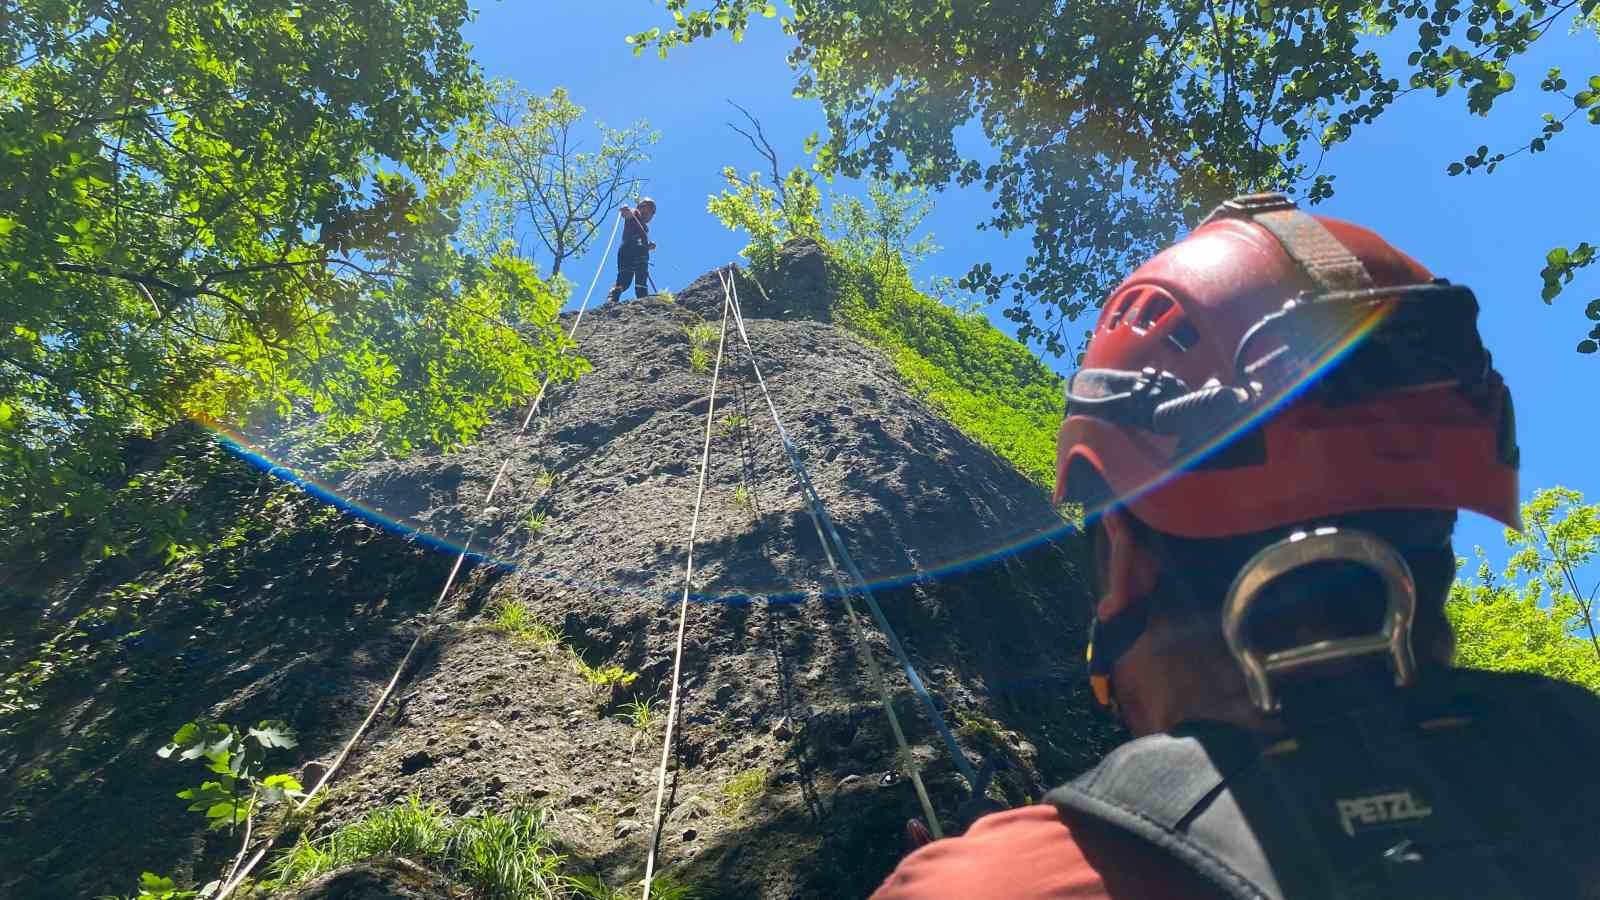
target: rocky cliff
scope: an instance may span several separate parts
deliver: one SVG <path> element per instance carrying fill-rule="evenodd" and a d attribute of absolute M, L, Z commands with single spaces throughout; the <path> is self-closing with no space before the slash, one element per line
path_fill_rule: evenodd
<path fill-rule="evenodd" d="M 15 717 L 0 743 L 0 895 L 31 899 L 127 890 L 142 869 L 208 881 L 238 841 L 202 833 L 172 794 L 187 781 L 154 753 L 179 723 L 202 716 L 241 723 L 283 718 L 299 731 L 298 760 L 327 759 L 364 713 L 419 628 L 427 635 L 398 692 L 310 820 L 289 825 L 312 838 L 413 793 L 465 817 L 530 801 L 549 809 L 569 869 L 626 884 L 643 870 L 710 378 L 692 359 L 692 325 L 719 322 L 720 291 L 703 278 L 673 302 L 655 298 L 592 309 L 577 337 L 593 371 L 552 391 L 526 440 L 515 441 L 516 410 L 465 451 L 368 463 L 331 487 L 387 518 L 457 539 L 476 527 L 483 559 L 433 615 L 428 612 L 453 555 L 273 480 L 193 433 L 145 448 L 132 471 L 175 471 L 169 498 L 216 519 L 216 534 L 252 514 L 245 532 L 169 564 L 137 554 L 89 564 L 50 554 L 6 572 L 5 672 L 23 664 L 29 647 L 84 625 L 84 612 L 112 606 L 96 649 L 33 692 L 35 711 Z M 1094 760 L 1107 738 L 1078 682 L 1085 607 L 1078 547 L 1037 487 L 909 394 L 884 356 L 827 321 L 826 271 L 799 257 L 767 296 L 743 290 L 754 351 L 813 481 L 968 756 L 998 770 L 987 796 L 994 803 L 1025 803 Z M 743 350 L 730 344 L 719 391 L 684 658 L 682 711 L 662 862 L 700 897 L 844 897 L 865 895 L 903 853 L 902 825 L 920 810 L 859 659 L 803 502 Z M 948 821 L 967 802 L 966 788 L 875 628 L 870 634 L 937 808 Z M 508 453 L 512 461 L 494 508 L 482 510 L 484 492 Z M 539 627 L 516 634 L 494 626 L 509 605 Z M 619 713 L 653 697 L 656 722 L 641 728 Z M 141 609 L 135 630 L 122 607 Z"/>

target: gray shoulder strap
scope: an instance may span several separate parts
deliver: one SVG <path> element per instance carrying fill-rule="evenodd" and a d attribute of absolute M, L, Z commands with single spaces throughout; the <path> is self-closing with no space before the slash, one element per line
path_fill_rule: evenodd
<path fill-rule="evenodd" d="M 1420 682 L 1397 702 L 1341 709 L 1294 737 L 1268 746 L 1240 730 L 1216 724 L 1139 739 L 1117 749 L 1096 768 L 1046 796 L 1066 822 L 1093 821 L 1141 838 L 1231 897 L 1243 900 L 1496 897 L 1553 900 L 1600 897 L 1600 856 L 1592 853 L 1592 811 L 1600 806 L 1600 780 L 1592 776 L 1592 754 L 1600 742 L 1600 698 L 1574 686 L 1541 677 L 1457 671 Z"/>
<path fill-rule="evenodd" d="M 1085 817 L 1140 837 L 1178 859 L 1228 895 L 1243 900 L 1281 900 L 1282 894 L 1265 855 L 1236 810 L 1225 789 L 1229 779 L 1258 755 L 1256 745 L 1241 733 L 1216 731 L 1203 740 L 1198 736 L 1154 735 L 1121 746 L 1087 774 L 1049 793 L 1046 798 L 1068 820 Z"/>

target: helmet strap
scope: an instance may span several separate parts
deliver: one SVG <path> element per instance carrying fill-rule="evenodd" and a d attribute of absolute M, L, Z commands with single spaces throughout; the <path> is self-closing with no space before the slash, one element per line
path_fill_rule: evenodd
<path fill-rule="evenodd" d="M 1374 287 L 1373 279 L 1363 263 L 1316 218 L 1301 210 L 1295 202 L 1282 193 L 1270 192 L 1240 196 L 1221 204 L 1202 223 L 1225 218 L 1247 219 L 1261 225 L 1279 241 L 1285 252 L 1322 292 L 1358 290 Z"/>
<path fill-rule="evenodd" d="M 1097 701 L 1101 706 L 1115 711 L 1115 703 L 1111 685 L 1111 673 L 1115 664 L 1145 632 L 1148 626 L 1152 602 L 1149 598 L 1144 598 L 1112 620 L 1104 621 L 1095 616 L 1090 622 L 1086 660 L 1091 688 Z"/>

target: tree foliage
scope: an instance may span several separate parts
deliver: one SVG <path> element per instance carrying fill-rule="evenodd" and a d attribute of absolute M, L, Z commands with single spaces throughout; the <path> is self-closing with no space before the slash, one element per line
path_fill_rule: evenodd
<path fill-rule="evenodd" d="M 1323 155 L 1408 93 L 1461 91 L 1470 112 L 1484 114 L 1517 84 L 1509 67 L 1555 27 L 1595 16 L 1597 0 L 1334 0 L 1322 4 L 1200 0 L 1153 3 L 984 0 L 808 0 L 782 25 L 797 43 L 789 59 L 797 74 L 796 93 L 821 101 L 829 126 L 817 160 L 825 173 L 869 174 L 934 188 L 981 183 L 996 196 L 995 213 L 982 227 L 1032 231 L 1033 252 L 1019 273 L 997 273 L 978 264 L 967 276 L 966 286 L 1006 305 L 1021 337 L 1065 353 L 1066 322 L 1098 302 L 1116 281 L 1218 202 L 1239 190 L 1283 188 L 1317 202 L 1333 195 L 1334 176 L 1323 171 Z M 636 52 L 652 46 L 661 53 L 724 30 L 738 37 L 753 17 L 774 12 L 763 0 L 667 0 L 674 25 L 630 36 Z M 1521 150 L 1540 153 L 1576 112 L 1600 122 L 1599 89 L 1571 92 L 1557 72 L 1542 84 L 1558 108 Z M 1389 71 L 1374 47 L 1379 40 L 1404 40 L 1414 47 L 1403 70 Z M 1449 168 L 1452 173 L 1491 168 L 1513 155 L 1480 148 Z M 1560 284 L 1580 266 L 1552 260 L 1545 284 Z M 962 131 L 976 124 L 988 145 L 974 150 Z"/>
<path fill-rule="evenodd" d="M 1506 531 L 1506 541 L 1513 554 L 1503 573 L 1495 573 L 1479 548 L 1476 578 L 1453 585 L 1447 611 L 1457 632 L 1457 664 L 1480 669 L 1535 672 L 1569 680 L 1600 692 L 1600 638 L 1596 634 L 1594 605 L 1600 584 L 1584 585 L 1581 574 L 1600 548 L 1600 504 L 1585 505 L 1580 493 L 1560 487 L 1540 490 L 1523 508 L 1524 532 Z"/>
<path fill-rule="evenodd" d="M 834 246 L 854 264 L 872 269 L 885 281 L 897 274 L 906 275 L 922 260 L 938 250 L 931 233 L 914 238 L 921 223 L 933 209 L 933 203 L 925 190 L 897 189 L 887 182 L 873 181 L 868 184 L 866 200 L 852 196 L 836 197 L 830 210 L 829 226 L 836 236 Z"/>
<path fill-rule="evenodd" d="M 808 173 L 799 168 L 793 169 L 781 185 L 769 186 L 763 183 L 759 171 L 742 178 L 732 166 L 723 168 L 723 176 L 729 187 L 708 199 L 707 210 L 731 230 L 747 232 L 751 240 L 742 253 L 759 273 L 771 271 L 776 261 L 779 248 L 785 241 L 795 238 L 821 238 L 820 191 Z"/>
<path fill-rule="evenodd" d="M 477 173 L 485 190 L 473 201 L 475 244 L 495 248 L 508 239 L 516 247 L 519 224 L 527 224 L 549 254 L 551 275 L 558 274 L 565 260 L 582 254 L 620 203 L 638 194 L 646 180 L 634 173 L 648 160 L 647 149 L 660 138 L 642 121 L 622 130 L 596 125 L 600 143 L 593 151 L 585 151 L 578 135 L 585 113 L 560 86 L 547 97 L 535 96 L 503 80 L 493 85 L 497 97 L 462 133 L 455 161 Z"/>
<path fill-rule="evenodd" d="M 189 417 L 236 423 L 253 413 L 316 412 L 337 432 L 374 431 L 392 448 L 469 438 L 493 408 L 526 391 L 540 369 L 570 374 L 555 317 L 561 298 L 523 259 L 462 253 L 454 237 L 467 184 L 442 170 L 446 134 L 487 96 L 459 32 L 469 13 L 464 0 L 382 0 L 305 5 L 287 0 L 70 1 L 23 0 L 7 5 L 0 35 L 0 419 L 0 509 L 25 527 L 30 516 L 54 509 L 94 509 L 93 485 L 119 466 L 123 436 Z"/>

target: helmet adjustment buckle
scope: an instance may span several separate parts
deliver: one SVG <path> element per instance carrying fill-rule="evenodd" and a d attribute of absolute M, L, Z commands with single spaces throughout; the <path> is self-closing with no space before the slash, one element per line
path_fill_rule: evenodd
<path fill-rule="evenodd" d="M 1201 225 L 1220 219 L 1233 218 L 1252 218 L 1257 214 L 1299 209 L 1298 204 L 1284 193 L 1272 191 L 1237 196 L 1218 205 L 1201 221 Z"/>

